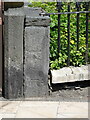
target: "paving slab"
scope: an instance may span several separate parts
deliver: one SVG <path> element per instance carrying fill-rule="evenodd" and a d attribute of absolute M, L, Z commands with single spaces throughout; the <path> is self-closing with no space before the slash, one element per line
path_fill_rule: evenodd
<path fill-rule="evenodd" d="M 48 107 L 48 106 L 52 107 L 57 106 L 58 108 L 59 102 L 60 101 L 54 102 L 56 101 L 21 101 L 20 106 L 21 107 L 36 107 L 34 106 L 39 107 Z"/>
<path fill-rule="evenodd" d="M 2 119 L 3 114 L 0 114 L 0 120 Z"/>
<path fill-rule="evenodd" d="M 4 114 L 3 113 L 2 118 L 15 118 L 15 114 Z"/>
<path fill-rule="evenodd" d="M 80 120 L 82 120 L 82 118 L 86 118 L 87 118 L 87 120 L 88 120 L 88 118 L 88 116 L 83 114 L 60 114 L 56 117 L 59 118 L 81 118 Z"/>
<path fill-rule="evenodd" d="M 59 106 L 58 113 L 57 117 L 60 118 L 58 117 L 62 118 L 60 117 L 67 118 L 88 118 L 88 102 L 60 102 Z"/>
<path fill-rule="evenodd" d="M 88 118 L 88 102 L 63 102 L 55 101 L 57 102 L 52 101 L 0 101 L 0 110 L 1 108 L 0 113 L 0 120 L 1 120 L 1 118 Z M 1 103 L 2 102 L 2 105 Z"/>
<path fill-rule="evenodd" d="M 20 104 L 20 106 L 17 113 L 16 114 L 16 118 L 56 118 L 58 105 L 59 105 L 59 101 L 57 102 L 52 102 L 48 101 L 50 102 L 46 101 L 22 101 Z"/>
<path fill-rule="evenodd" d="M 57 112 L 57 106 L 52 106 L 54 107 L 48 106 L 41 106 L 43 107 L 39 106 L 41 107 L 20 107 L 18 110 L 17 115 L 16 113 L 16 118 L 56 118 Z"/>
<path fill-rule="evenodd" d="M 18 109 L 20 102 L 21 101 L 0 101 L 0 113 L 6 114 L 4 113 L 8 114 L 12 114 L 16 113 L 17 109 Z"/>

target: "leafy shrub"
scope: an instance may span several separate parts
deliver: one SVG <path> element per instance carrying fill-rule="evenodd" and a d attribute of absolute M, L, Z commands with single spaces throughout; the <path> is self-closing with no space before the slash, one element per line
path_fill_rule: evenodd
<path fill-rule="evenodd" d="M 60 30 L 60 49 L 59 58 L 57 58 L 58 54 L 57 50 L 58 48 L 57 42 L 58 34 L 58 15 L 51 15 L 50 18 L 51 20 L 50 29 L 51 27 L 50 32 L 50 65 L 51 69 L 60 69 L 62 67 L 67 66 L 67 60 L 68 56 L 67 49 L 68 44 L 67 35 L 68 37 L 67 30 L 67 25 L 68 21 L 67 19 L 67 15 L 61 15 L 61 20 L 60 18 L 61 23 Z M 77 37 L 76 28 L 77 24 L 76 22 L 77 14 L 71 14 L 70 17 L 70 65 L 77 66 L 79 66 L 85 64 L 86 44 L 85 46 L 86 34 L 86 14 L 80 14 L 79 23 L 79 49 L 77 52 Z M 46 11 L 48 13 L 53 13 L 58 12 L 56 8 L 56 2 L 38 2 L 34 2 L 28 7 L 40 7 Z M 78 10 L 75 7 L 75 3 L 70 3 L 71 7 L 71 12 L 76 11 Z M 67 10 L 67 4 L 69 3 L 63 3 L 63 6 L 61 12 L 66 12 Z M 85 9 L 85 3 L 81 3 L 81 10 L 79 11 L 84 11 Z M 89 49 L 90 47 L 90 33 L 89 35 Z M 90 48 L 89 50 L 89 60 L 90 58 Z M 89 31 L 90 29 L 90 21 L 89 23 Z M 89 17 L 90 19 L 90 16 Z"/>

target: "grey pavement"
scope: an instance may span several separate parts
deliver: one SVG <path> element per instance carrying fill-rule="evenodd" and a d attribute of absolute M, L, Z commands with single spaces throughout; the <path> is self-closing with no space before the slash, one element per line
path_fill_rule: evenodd
<path fill-rule="evenodd" d="M 24 100 L 26 101 L 0 101 L 0 119 L 5 118 L 88 118 L 88 102 L 68 102 L 52 101 L 28 101 Z"/>

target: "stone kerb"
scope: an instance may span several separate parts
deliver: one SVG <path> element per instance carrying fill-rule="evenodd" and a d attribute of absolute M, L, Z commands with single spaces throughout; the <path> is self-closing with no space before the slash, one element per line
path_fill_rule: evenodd
<path fill-rule="evenodd" d="M 33 8 L 25 7 L 24 10 L 26 16 L 25 25 L 25 35 L 24 39 L 25 47 L 24 45 L 25 50 L 24 55 L 25 53 L 24 68 L 24 93 L 25 97 L 38 97 L 48 95 L 48 79 L 49 61 L 49 43 L 50 27 L 49 28 L 50 18 L 48 17 L 44 17 L 39 15 L 42 11 L 42 9 L 40 8 Z"/>
<path fill-rule="evenodd" d="M 52 82 L 53 84 L 58 83 L 72 82 L 81 81 L 90 80 L 89 69 L 90 65 L 89 64 L 87 65 L 83 65 L 80 67 L 73 67 L 73 66 L 61 68 L 60 70 L 53 70 L 51 71 L 52 75 Z"/>

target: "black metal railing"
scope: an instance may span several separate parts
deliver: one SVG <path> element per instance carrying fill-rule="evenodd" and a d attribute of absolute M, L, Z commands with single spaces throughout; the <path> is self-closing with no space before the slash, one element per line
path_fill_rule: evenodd
<path fill-rule="evenodd" d="M 70 66 L 70 31 L 71 33 L 70 28 L 70 21 L 71 17 L 70 19 L 71 14 L 76 14 L 76 38 L 77 42 L 76 45 L 77 49 L 75 50 L 79 51 L 79 47 L 80 37 L 79 39 L 80 34 L 79 36 L 80 32 L 79 34 L 80 28 L 79 24 L 80 22 L 80 14 L 82 14 L 82 13 L 86 15 L 85 25 L 86 27 L 85 32 L 86 36 L 85 34 L 86 38 L 85 43 L 86 47 L 85 60 L 86 64 L 89 62 L 88 57 L 88 51 L 89 53 L 88 48 L 89 44 L 88 46 L 88 41 L 89 37 L 88 37 L 89 35 L 88 34 L 90 33 L 89 28 L 89 16 L 90 12 L 89 5 L 90 3 L 89 2 L 83 3 L 85 4 L 85 8 L 83 12 L 82 9 L 80 12 L 80 4 L 81 4 L 80 2 L 76 2 L 76 10 L 78 11 L 73 11 L 73 12 L 69 9 L 71 8 L 70 3 L 67 5 L 67 12 L 65 11 L 66 12 L 61 12 L 63 4 L 61 3 L 63 2 L 57 2 L 57 6 L 58 12 L 56 13 L 42 13 L 39 15 L 47 16 L 54 15 L 58 15 L 58 36 L 57 40 L 58 46 L 57 53 L 58 51 L 58 57 L 59 59 L 59 54 L 61 50 L 61 15 L 66 14 L 67 16 L 67 42 L 68 40 L 67 48 L 67 52 L 68 56 L 67 61 L 67 66 Z"/>

